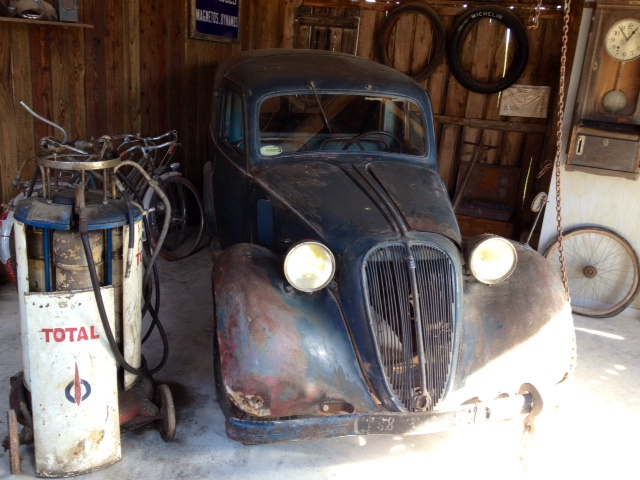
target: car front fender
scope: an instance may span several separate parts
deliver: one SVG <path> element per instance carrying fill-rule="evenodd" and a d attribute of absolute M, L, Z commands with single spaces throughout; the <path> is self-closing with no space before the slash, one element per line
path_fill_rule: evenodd
<path fill-rule="evenodd" d="M 444 402 L 458 404 L 474 397 L 488 400 L 504 393 L 513 394 L 526 382 L 542 390 L 558 383 L 570 372 L 575 361 L 575 337 L 570 304 L 565 294 L 561 279 L 546 259 L 530 248 L 514 242 L 518 257 L 518 266 L 509 279 L 497 285 L 484 285 L 469 275 L 464 282 L 464 298 L 457 366 L 452 387 Z"/>
<path fill-rule="evenodd" d="M 225 250 L 215 259 L 212 276 L 215 301 L 216 330 L 223 388 L 234 405 L 254 417 L 281 417 L 297 415 L 317 415 L 374 411 L 376 407 L 362 374 L 338 303 L 332 291 L 326 289 L 313 293 L 299 292 L 286 283 L 282 268 L 282 260 L 267 249 L 255 245 L 239 244 Z"/>

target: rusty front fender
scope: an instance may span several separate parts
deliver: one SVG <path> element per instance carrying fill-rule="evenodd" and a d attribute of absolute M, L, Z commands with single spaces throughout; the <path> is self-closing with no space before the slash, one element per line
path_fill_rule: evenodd
<path fill-rule="evenodd" d="M 526 382 L 541 390 L 552 388 L 570 371 L 575 359 L 575 341 L 571 308 L 566 298 L 560 278 L 545 258 L 528 247 L 514 243 L 518 256 L 518 266 L 510 278 L 505 282 L 495 285 L 485 285 L 468 276 L 464 283 L 464 299 L 457 367 L 451 387 L 444 403 L 456 405 L 476 396 L 485 401 L 503 393 L 514 394 Z"/>
<path fill-rule="evenodd" d="M 322 415 L 374 411 L 376 407 L 364 380 L 338 303 L 333 293 L 327 289 L 311 294 L 297 291 L 287 284 L 282 269 L 282 260 L 267 249 L 255 245 L 238 244 L 222 252 L 215 261 L 212 273 L 216 312 L 216 331 L 219 348 L 218 352 L 224 389 L 235 406 L 255 417 L 280 417 L 298 415 Z"/>

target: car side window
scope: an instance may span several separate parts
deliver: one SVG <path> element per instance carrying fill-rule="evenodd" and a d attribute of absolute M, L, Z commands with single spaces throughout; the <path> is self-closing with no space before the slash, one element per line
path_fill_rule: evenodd
<path fill-rule="evenodd" d="M 242 99 L 238 93 L 227 88 L 223 93 L 223 107 L 221 112 L 223 117 L 221 123 L 221 136 L 224 141 L 240 151 L 244 151 L 245 147 L 244 116 L 242 105 Z"/>
<path fill-rule="evenodd" d="M 407 150 L 415 152 L 424 152 L 426 148 L 425 141 L 426 133 L 420 109 L 413 103 L 409 102 L 405 102 L 406 115 L 403 125 L 405 129 L 405 137 L 407 144 Z"/>

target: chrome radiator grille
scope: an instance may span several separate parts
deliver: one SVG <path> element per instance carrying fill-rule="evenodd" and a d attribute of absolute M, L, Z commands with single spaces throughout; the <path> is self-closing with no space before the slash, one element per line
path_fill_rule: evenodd
<path fill-rule="evenodd" d="M 456 274 L 454 266 L 446 252 L 436 245 L 428 244 L 413 245 L 393 244 L 383 246 L 372 251 L 367 258 L 364 271 L 369 314 L 386 377 L 393 391 L 404 407 L 410 411 L 431 410 L 443 394 L 450 370 L 452 358 L 453 332 L 456 298 Z"/>

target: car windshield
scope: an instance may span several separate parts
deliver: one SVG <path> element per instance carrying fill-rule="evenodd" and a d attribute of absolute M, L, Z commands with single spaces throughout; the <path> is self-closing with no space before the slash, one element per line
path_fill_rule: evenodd
<path fill-rule="evenodd" d="M 424 116 L 416 104 L 405 99 L 377 96 L 334 94 L 318 94 L 313 92 L 306 94 L 272 96 L 263 101 L 259 111 L 260 131 L 260 152 L 263 157 L 270 157 L 296 152 L 323 151 L 351 151 L 405 154 L 421 156 L 426 155 Z"/>

